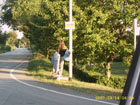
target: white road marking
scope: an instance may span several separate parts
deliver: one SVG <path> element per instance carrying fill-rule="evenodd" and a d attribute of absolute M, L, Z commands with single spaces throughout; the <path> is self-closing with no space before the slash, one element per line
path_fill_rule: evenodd
<path fill-rule="evenodd" d="M 21 63 L 12 69 L 11 68 L 9 75 L 10 73 L 11 78 L 22 84 L 26 85 L 27 86 L 39 89 L 50 92 L 63 95 L 77 98 L 86 100 L 96 102 L 105 104 L 110 105 L 118 105 L 118 104 L 107 102 L 94 99 L 92 99 L 84 97 L 74 95 L 61 92 L 49 89 L 37 86 L 29 84 L 18 79 L 13 75 L 14 70 L 18 67 L 22 65 L 22 64 L 25 62 Z"/>

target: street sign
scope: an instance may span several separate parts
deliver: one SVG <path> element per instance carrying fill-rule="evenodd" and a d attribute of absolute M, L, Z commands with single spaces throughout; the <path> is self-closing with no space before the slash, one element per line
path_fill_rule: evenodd
<path fill-rule="evenodd" d="M 135 36 L 140 35 L 140 27 L 138 27 L 137 20 L 136 18 L 134 21 L 134 28 L 135 32 L 134 30 L 135 33 L 133 34 L 137 35 Z"/>
<path fill-rule="evenodd" d="M 136 27 L 135 30 L 135 35 L 138 36 L 140 35 L 140 27 Z"/>
<path fill-rule="evenodd" d="M 136 48 L 136 36 L 139 36 L 140 34 L 140 27 L 138 27 L 137 19 L 134 19 L 134 51 Z"/>
<path fill-rule="evenodd" d="M 75 22 L 65 22 L 65 29 L 75 29 Z"/>

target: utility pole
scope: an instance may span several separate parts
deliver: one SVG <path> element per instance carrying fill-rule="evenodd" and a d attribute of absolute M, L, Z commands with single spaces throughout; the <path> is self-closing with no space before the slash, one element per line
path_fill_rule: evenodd
<path fill-rule="evenodd" d="M 71 34 L 73 34 L 72 29 L 75 29 L 75 24 L 72 20 L 72 0 L 69 0 L 69 22 L 65 22 L 65 29 L 69 29 L 69 47 L 70 55 L 69 68 L 69 80 L 72 80 L 72 74 L 73 70 L 72 63 L 73 56 L 72 49 L 73 44 L 72 41 L 73 43 L 72 38 L 73 35 Z"/>
<path fill-rule="evenodd" d="M 73 70 L 72 65 L 73 54 L 72 51 L 72 36 L 73 32 L 72 34 L 72 29 L 69 29 L 69 44 L 70 56 L 69 69 L 69 80 L 73 79 L 72 78 L 72 68 Z M 72 0 L 70 0 L 69 3 L 69 21 L 72 22 Z"/>

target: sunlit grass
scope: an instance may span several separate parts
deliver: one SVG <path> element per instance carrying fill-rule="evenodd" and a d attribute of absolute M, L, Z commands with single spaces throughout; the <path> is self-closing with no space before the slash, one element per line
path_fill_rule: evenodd
<path fill-rule="evenodd" d="M 120 62 L 113 62 L 111 66 L 112 67 L 111 70 L 112 76 L 117 77 L 119 76 L 121 78 L 126 78 L 128 73 L 127 70 L 129 70 L 129 67 L 128 67 L 124 65 Z"/>
<path fill-rule="evenodd" d="M 50 83 L 50 84 L 62 86 L 67 88 L 72 89 L 77 91 L 86 93 L 91 94 L 95 96 L 120 96 L 122 92 L 122 89 L 114 89 L 110 87 L 103 86 L 93 83 L 83 82 L 79 80 L 74 77 L 72 81 L 60 80 L 62 81 L 58 80 L 57 80 L 53 78 L 52 77 L 52 66 L 49 60 L 45 60 L 46 59 L 42 60 L 32 60 L 29 64 L 29 70 L 28 75 L 33 76 L 44 82 Z M 68 70 L 65 70 L 64 68 L 63 76 L 68 77 Z"/>

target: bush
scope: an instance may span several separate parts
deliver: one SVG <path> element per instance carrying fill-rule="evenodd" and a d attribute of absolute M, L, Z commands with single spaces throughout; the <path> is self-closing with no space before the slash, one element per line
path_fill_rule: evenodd
<path fill-rule="evenodd" d="M 86 72 L 84 72 L 83 68 L 82 68 L 79 66 L 74 66 L 73 69 L 73 73 L 74 77 L 80 80 L 80 81 L 89 82 L 94 82 L 95 83 L 97 79 L 96 80 L 97 76 L 92 76 L 90 75 Z M 64 67 L 67 71 L 68 69 L 68 65 L 65 65 Z"/>
<path fill-rule="evenodd" d="M 11 51 L 12 50 L 11 46 L 5 46 L 5 50 L 7 51 Z"/>
<path fill-rule="evenodd" d="M 0 53 L 4 53 L 10 51 L 11 51 L 12 48 L 10 48 L 12 47 L 8 45 L 6 46 L 2 44 L 0 46 Z"/>
<path fill-rule="evenodd" d="M 46 57 L 42 54 L 38 53 L 34 53 L 32 55 L 34 60 L 35 59 L 44 59 Z"/>
<path fill-rule="evenodd" d="M 107 86 L 119 89 L 123 89 L 126 81 L 126 79 L 122 78 L 111 77 L 109 80 L 108 78 L 104 76 L 100 76 L 99 78 L 98 76 L 96 83 L 98 83 L 98 84 Z"/>
<path fill-rule="evenodd" d="M 73 67 L 73 73 L 74 77 L 80 80 L 85 82 L 96 83 L 101 85 L 110 87 L 118 89 L 123 89 L 125 84 L 126 79 L 124 78 L 123 78 L 117 77 L 119 78 L 115 77 L 111 77 L 109 80 L 107 77 L 99 75 L 99 74 L 94 75 L 90 75 L 88 72 L 90 71 L 87 72 L 80 67 L 80 66 L 77 66 Z M 65 68 L 68 69 L 68 65 L 65 65 Z M 95 73 L 94 71 L 93 73 Z"/>
<path fill-rule="evenodd" d="M 42 70 L 51 71 L 52 70 L 52 66 L 50 65 L 50 61 L 48 60 L 43 60 L 45 59 L 40 60 L 34 59 L 30 61 L 28 65 L 28 70 L 30 71 L 34 71 L 39 72 L 37 71 Z M 50 70 L 50 68 L 51 68 L 51 69 Z"/>

